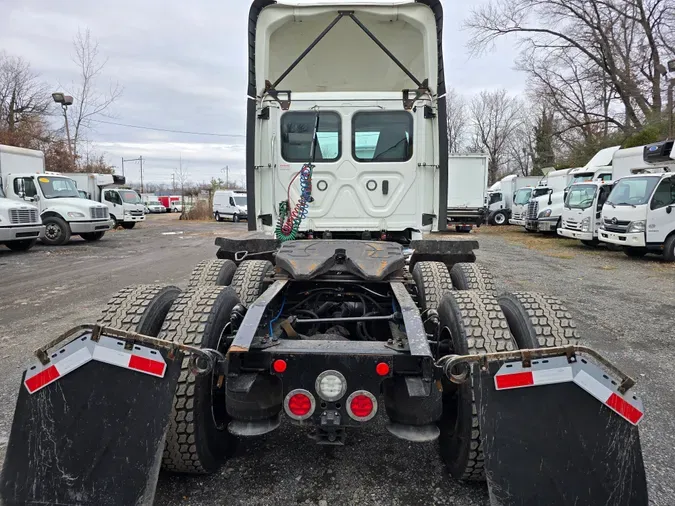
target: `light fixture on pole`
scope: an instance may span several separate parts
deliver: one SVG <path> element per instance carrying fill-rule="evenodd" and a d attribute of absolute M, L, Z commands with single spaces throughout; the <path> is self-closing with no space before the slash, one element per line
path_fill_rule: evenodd
<path fill-rule="evenodd" d="M 65 94 L 61 92 L 56 92 L 52 94 L 54 102 L 61 105 L 65 121 L 66 135 L 67 133 L 68 149 L 72 157 L 73 153 L 68 123 L 67 110 L 68 106 L 73 105 L 73 97 Z"/>

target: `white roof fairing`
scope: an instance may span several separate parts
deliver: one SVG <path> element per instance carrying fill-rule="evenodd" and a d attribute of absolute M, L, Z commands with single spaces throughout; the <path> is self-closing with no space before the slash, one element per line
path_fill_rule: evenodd
<path fill-rule="evenodd" d="M 265 80 L 274 83 L 282 74 L 338 15 L 338 11 L 351 11 L 420 82 L 427 79 L 432 93 L 436 93 L 438 78 L 438 47 L 436 21 L 433 11 L 426 5 L 414 2 L 378 4 L 365 4 L 352 3 L 323 5 L 279 4 L 268 5 L 259 13 L 256 29 L 255 54 L 256 95 L 262 96 Z M 292 72 L 278 84 L 277 89 L 298 92 L 339 92 L 398 91 L 417 88 L 416 84 L 384 53 L 352 19 L 345 15 L 305 57 Z"/>

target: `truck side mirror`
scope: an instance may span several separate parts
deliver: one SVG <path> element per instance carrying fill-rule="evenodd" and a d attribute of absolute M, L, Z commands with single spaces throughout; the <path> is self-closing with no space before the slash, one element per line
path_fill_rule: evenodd
<path fill-rule="evenodd" d="M 16 180 L 17 194 L 20 199 L 25 199 L 25 183 L 23 179 L 24 178 L 19 178 Z"/>
<path fill-rule="evenodd" d="M 549 194 L 548 192 L 549 197 L 548 201 L 548 205 L 552 205 L 552 196 L 553 190 L 549 190 Z"/>

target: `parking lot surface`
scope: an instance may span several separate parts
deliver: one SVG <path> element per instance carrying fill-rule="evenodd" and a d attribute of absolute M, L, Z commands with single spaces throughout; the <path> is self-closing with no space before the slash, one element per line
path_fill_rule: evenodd
<path fill-rule="evenodd" d="M 575 242 L 529 235 L 513 227 L 482 229 L 475 235 L 481 246 L 477 259 L 494 273 L 499 291 L 539 291 L 561 297 L 577 318 L 583 343 L 598 350 L 638 380 L 638 390 L 648 410 L 641 431 L 652 505 L 670 505 L 675 497 L 675 406 L 673 365 L 675 361 L 675 266 L 662 263 L 657 257 L 635 260 L 605 249 L 589 250 Z M 184 288 L 195 263 L 215 256 L 214 238 L 220 235 L 236 235 L 246 230 L 246 224 L 178 221 L 175 215 L 152 216 L 134 230 L 113 231 L 97 244 L 74 240 L 68 246 L 57 248 L 39 246 L 26 255 L 0 250 L 0 366 L 4 373 L 0 379 L 0 451 L 4 454 L 21 374 L 34 349 L 75 325 L 94 322 L 108 299 L 121 288 L 135 284 L 175 284 Z M 435 443 L 413 444 L 396 439 L 387 432 L 381 418 L 359 432 L 349 433 L 345 447 L 318 447 L 304 431 L 288 424 L 263 438 L 241 441 L 234 455 L 217 474 L 209 477 L 161 475 L 155 501 L 156 505 L 433 505 L 488 505 L 488 496 L 484 484 L 464 484 L 451 480 L 444 471 Z"/>

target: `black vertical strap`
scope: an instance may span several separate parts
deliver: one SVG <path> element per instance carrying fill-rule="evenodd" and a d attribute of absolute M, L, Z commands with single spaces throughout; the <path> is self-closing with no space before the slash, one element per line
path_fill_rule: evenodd
<path fill-rule="evenodd" d="M 276 0 L 254 0 L 249 11 L 248 34 L 248 60 L 249 58 L 247 97 L 246 149 L 246 179 L 248 204 L 248 231 L 255 231 L 257 228 L 257 224 L 255 190 L 255 138 L 256 116 L 256 104 L 257 88 L 255 68 L 255 52 L 257 21 L 261 12 L 265 7 L 275 4 Z"/>

